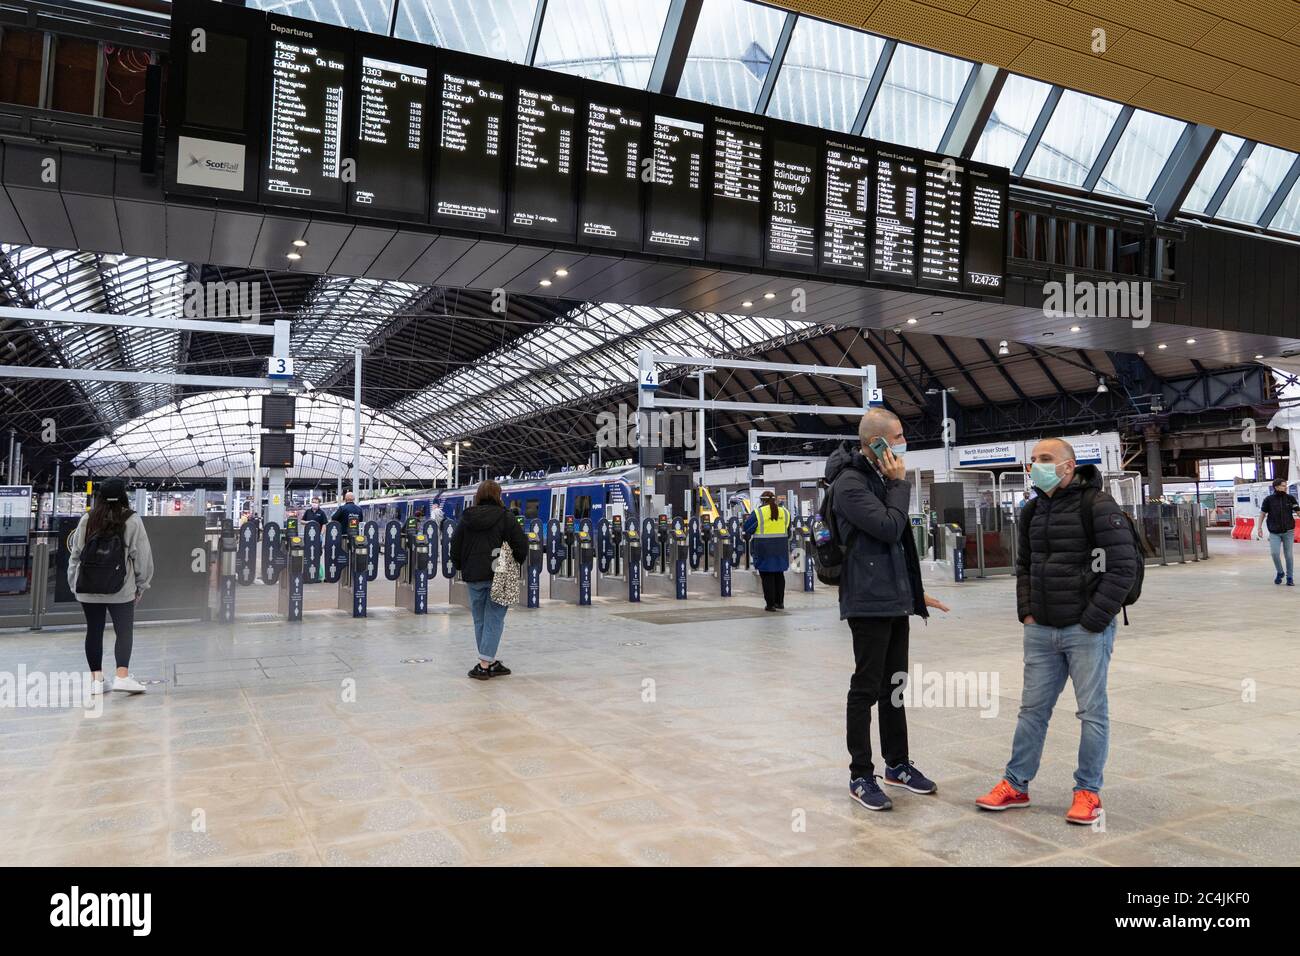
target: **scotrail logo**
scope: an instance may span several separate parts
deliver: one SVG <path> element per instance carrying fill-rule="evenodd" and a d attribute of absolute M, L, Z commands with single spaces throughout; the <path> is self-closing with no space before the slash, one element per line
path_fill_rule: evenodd
<path fill-rule="evenodd" d="M 151 931 L 151 893 L 84 893 L 74 884 L 69 893 L 55 893 L 50 900 L 51 906 L 50 925 L 59 928 L 73 928 L 130 927 L 134 936 L 148 936 Z"/>
<path fill-rule="evenodd" d="M 1051 318 L 1121 318 L 1130 319 L 1134 328 L 1147 328 L 1151 323 L 1152 290 L 1150 281 L 1098 281 L 1086 279 L 1076 280 L 1074 273 L 1067 273 L 1064 283 L 1053 281 L 1044 284 L 1043 314 Z"/>

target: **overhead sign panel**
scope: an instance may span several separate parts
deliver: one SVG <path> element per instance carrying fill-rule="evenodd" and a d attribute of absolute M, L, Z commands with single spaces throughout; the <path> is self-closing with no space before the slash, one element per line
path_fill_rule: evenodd
<path fill-rule="evenodd" d="M 705 224 L 704 201 L 705 122 L 693 112 L 675 115 L 656 107 L 651 132 L 651 164 L 647 202 L 645 251 L 695 258 L 703 257 Z"/>
<path fill-rule="evenodd" d="M 1007 170 L 972 164 L 968 171 L 968 186 L 965 197 L 965 228 L 963 286 L 964 292 L 982 295 L 1001 296 L 1005 294 L 1006 221 L 1009 178 Z"/>
<path fill-rule="evenodd" d="M 343 209 L 344 199 L 343 161 L 345 157 L 351 38 L 348 32 L 285 17 L 269 16 L 268 21 L 268 100 L 260 193 L 263 201 L 307 208 Z"/>
<path fill-rule="evenodd" d="M 921 234 L 921 247 L 918 282 L 922 285 L 935 288 L 957 290 L 961 287 L 962 231 L 964 212 L 965 169 L 954 158 L 925 158 L 922 163 L 923 187 Z"/>
<path fill-rule="evenodd" d="M 873 222 L 870 275 L 873 280 L 909 285 L 915 282 L 917 263 L 917 244 L 920 209 L 920 161 L 915 155 L 901 149 L 883 145 L 876 148 L 874 165 Z"/>
<path fill-rule="evenodd" d="M 435 152 L 432 222 L 449 227 L 501 233 L 504 227 L 503 157 L 506 117 L 504 66 L 477 58 L 439 54 L 436 75 L 438 109 L 435 119 L 438 146 Z"/>
<path fill-rule="evenodd" d="M 824 158 L 824 186 L 825 202 L 823 208 L 821 270 L 828 274 L 865 278 L 868 264 L 870 233 L 869 213 L 870 205 L 870 152 L 867 144 L 832 140 L 826 143 Z"/>
<path fill-rule="evenodd" d="M 578 128 L 578 98 L 564 78 L 541 71 L 520 71 L 520 80 L 514 88 L 514 122 L 508 231 L 515 234 L 560 240 L 572 241 L 576 223 L 575 193 Z"/>
<path fill-rule="evenodd" d="M 645 109 L 625 93 L 593 84 L 588 91 L 585 107 L 585 149 L 578 221 L 580 242 L 626 250 L 640 250 L 642 240 L 642 177 L 645 123 Z"/>
<path fill-rule="evenodd" d="M 766 239 L 766 264 L 774 268 L 811 269 L 816 264 L 818 224 L 818 178 L 819 151 L 815 144 L 796 140 L 783 134 L 775 134 L 770 142 L 771 176 L 768 203 Z"/>
<path fill-rule="evenodd" d="M 357 215 L 394 217 L 411 220 L 425 220 L 428 211 L 429 113 L 429 86 L 432 57 L 418 55 L 419 48 L 374 40 L 358 40 L 357 61 L 358 86 L 354 96 L 356 180 L 350 189 L 350 211 Z"/>
<path fill-rule="evenodd" d="M 706 259 L 760 266 L 763 260 L 763 223 L 766 132 L 763 121 L 757 117 L 718 113 L 713 116 L 709 156 L 711 167 L 711 199 L 708 218 Z"/>

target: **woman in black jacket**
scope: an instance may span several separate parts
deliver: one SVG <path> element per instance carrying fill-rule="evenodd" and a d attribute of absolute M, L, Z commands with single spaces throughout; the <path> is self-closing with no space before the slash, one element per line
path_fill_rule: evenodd
<path fill-rule="evenodd" d="M 474 505 L 466 510 L 458 521 L 450 542 L 451 561 L 468 587 L 479 660 L 467 675 L 481 680 L 512 673 L 495 657 L 499 644 L 508 608 L 494 603 L 490 598 L 495 560 L 514 560 L 521 564 L 526 557 L 528 549 L 527 537 L 515 517 L 503 505 L 500 484 L 490 479 L 482 482 L 477 489 Z M 503 554 L 503 546 L 508 544 L 510 554 Z"/>

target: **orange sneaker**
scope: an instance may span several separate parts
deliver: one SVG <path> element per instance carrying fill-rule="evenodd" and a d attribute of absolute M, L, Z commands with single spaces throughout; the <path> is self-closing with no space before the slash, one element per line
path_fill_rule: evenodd
<path fill-rule="evenodd" d="M 1072 806 L 1066 815 L 1067 822 L 1083 825 L 1090 825 L 1102 816 L 1103 810 L 1100 799 L 1098 794 L 1084 790 L 1075 790 Z"/>
<path fill-rule="evenodd" d="M 1014 807 L 1029 806 L 1030 800 L 1028 793 L 1016 790 L 1009 782 L 1003 779 L 988 793 L 976 799 L 976 805 L 983 809 L 999 811 Z"/>

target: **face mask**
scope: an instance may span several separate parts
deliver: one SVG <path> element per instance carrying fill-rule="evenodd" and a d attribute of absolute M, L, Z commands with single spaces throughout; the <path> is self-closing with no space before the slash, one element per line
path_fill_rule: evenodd
<path fill-rule="evenodd" d="M 1032 463 L 1030 473 L 1031 481 L 1036 487 L 1045 492 L 1051 491 L 1059 484 L 1061 479 L 1056 470 L 1057 465 L 1049 463 Z"/>
<path fill-rule="evenodd" d="M 901 444 L 891 446 L 890 449 L 893 455 L 900 457 L 906 453 L 907 449 L 907 443 L 905 442 Z"/>

